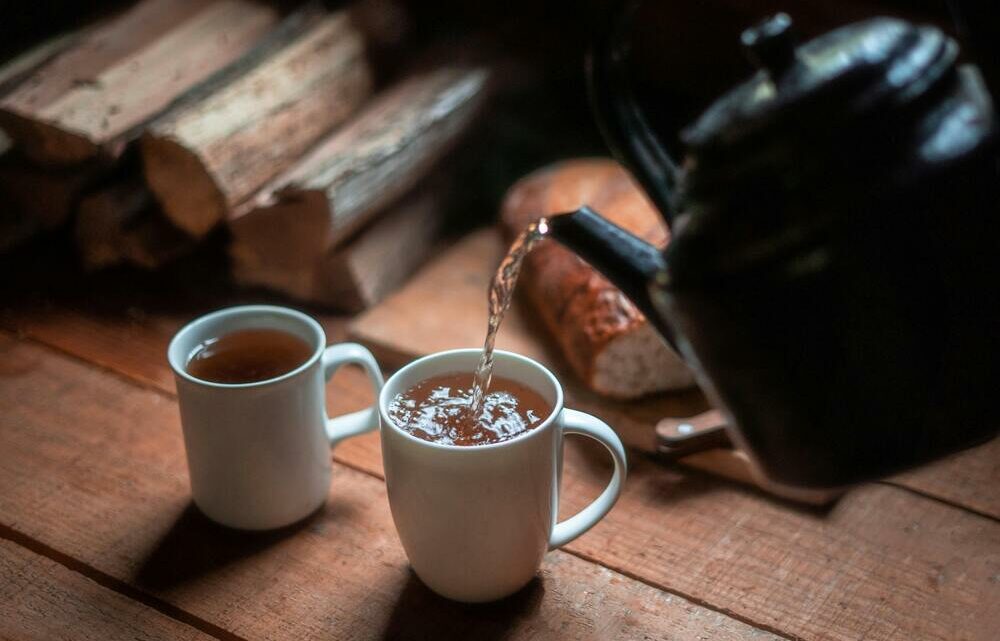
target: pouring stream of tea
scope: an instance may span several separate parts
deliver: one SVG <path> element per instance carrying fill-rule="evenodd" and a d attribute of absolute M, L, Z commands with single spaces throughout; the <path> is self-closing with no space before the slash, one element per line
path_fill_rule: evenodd
<path fill-rule="evenodd" d="M 511 302 L 512 296 L 524 258 L 538 242 L 548 234 L 550 229 L 548 219 L 543 217 L 532 223 L 515 239 L 506 255 L 501 262 L 494 276 L 488 295 L 488 304 L 489 316 L 487 333 L 481 358 L 475 373 L 470 410 L 473 417 L 478 417 L 491 380 L 494 360 L 493 355 L 497 331 Z"/>

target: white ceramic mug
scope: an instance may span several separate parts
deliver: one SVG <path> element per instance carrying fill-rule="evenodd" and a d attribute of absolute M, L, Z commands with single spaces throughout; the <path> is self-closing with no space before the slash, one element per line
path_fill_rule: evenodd
<path fill-rule="evenodd" d="M 626 472 L 626 456 L 621 440 L 607 424 L 588 414 L 563 407 L 563 390 L 554 375 L 536 361 L 510 352 L 496 351 L 494 374 L 519 381 L 539 393 L 554 409 L 538 427 L 509 441 L 479 446 L 458 446 L 433 443 L 411 435 L 391 422 L 387 408 L 397 394 L 434 375 L 474 371 L 481 355 L 480 349 L 464 349 L 438 353 L 417 360 L 401 369 L 387 381 L 379 397 L 382 448 L 387 490 L 392 514 L 401 542 L 416 574 L 428 587 L 445 597 L 464 602 L 482 602 L 502 598 L 520 589 L 534 577 L 546 551 L 563 545 L 583 534 L 608 513 L 620 494 Z M 581 434 L 597 440 L 607 448 L 615 463 L 610 484 L 595 501 L 568 520 L 557 523 L 559 483 L 561 478 L 563 437 L 567 434 Z"/>
<path fill-rule="evenodd" d="M 329 492 L 331 469 L 330 447 L 343 439 L 367 432 L 379 425 L 375 407 L 331 419 L 326 416 L 324 387 L 337 368 L 350 362 L 364 367 L 377 393 L 384 381 L 373 355 L 361 345 L 348 343 L 326 346 L 326 337 L 319 323 L 301 312 L 281 307 L 257 305 L 227 308 L 198 318 L 179 331 L 168 346 L 168 359 L 175 375 L 194 504 L 208 517 L 228 527 L 257 530 L 281 527 L 302 519 L 322 506 Z M 185 370 L 191 353 L 204 341 L 240 329 L 273 329 L 287 332 L 305 341 L 313 349 L 310 357 L 296 369 L 275 378 L 244 384 L 224 384 L 197 379 Z"/>

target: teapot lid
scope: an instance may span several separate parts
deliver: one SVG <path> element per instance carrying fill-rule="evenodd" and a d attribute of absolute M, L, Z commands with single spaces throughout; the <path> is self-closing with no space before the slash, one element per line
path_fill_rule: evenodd
<path fill-rule="evenodd" d="M 799 47 L 795 44 L 791 20 L 787 14 L 779 13 L 744 31 L 741 38 L 748 55 L 760 70 L 754 77 L 719 99 L 692 125 L 682 132 L 681 137 L 695 155 L 701 157 L 719 153 L 732 154 L 735 147 L 796 131 L 827 127 L 867 115 L 891 118 L 891 111 L 905 108 L 946 80 L 954 69 L 958 50 L 954 41 L 934 27 L 917 27 L 902 20 L 880 17 L 838 28 Z"/>

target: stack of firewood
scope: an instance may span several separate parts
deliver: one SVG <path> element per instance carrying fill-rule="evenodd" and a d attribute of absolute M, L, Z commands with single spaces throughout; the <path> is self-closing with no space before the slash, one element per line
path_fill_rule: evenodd
<path fill-rule="evenodd" d="M 141 0 L 121 12 L 44 43 L 0 67 L 0 207 L 0 252 L 43 230 L 72 225 L 83 265 L 93 269 L 124 263 L 155 269 L 185 253 L 217 229 L 227 229 L 233 275 L 240 284 L 265 286 L 295 298 L 350 310 L 364 309 L 403 281 L 433 250 L 441 225 L 445 184 L 436 166 L 470 130 L 486 98 L 491 73 L 485 64 L 460 63 L 455 55 L 428 56 L 381 87 L 376 85 L 384 70 L 374 68 L 372 51 L 389 43 L 406 52 L 403 10 L 389 0 L 361 0 L 335 12 L 316 2 L 297 7 L 254 0 Z"/>

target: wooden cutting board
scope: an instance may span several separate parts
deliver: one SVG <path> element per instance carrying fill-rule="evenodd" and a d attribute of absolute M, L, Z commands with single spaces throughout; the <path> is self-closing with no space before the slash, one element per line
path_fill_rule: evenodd
<path fill-rule="evenodd" d="M 349 329 L 352 338 L 368 346 L 385 367 L 394 369 L 420 356 L 447 349 L 482 346 L 487 326 L 487 288 L 506 247 L 496 229 L 483 229 L 465 237 L 430 263 L 403 287 L 380 304 L 357 318 Z M 515 300 L 502 325 L 497 338 L 497 347 L 526 355 L 548 366 L 564 384 L 567 406 L 592 413 L 612 425 L 629 447 L 651 452 L 656 450 L 654 427 L 659 419 L 667 416 L 684 417 L 703 411 L 708 405 L 698 390 L 660 396 L 640 401 L 621 402 L 605 399 L 584 388 L 558 353 L 556 345 L 532 315 L 530 307 L 515 295 Z"/>

